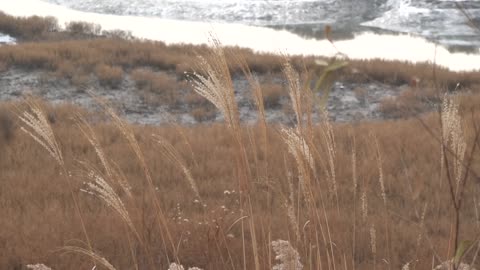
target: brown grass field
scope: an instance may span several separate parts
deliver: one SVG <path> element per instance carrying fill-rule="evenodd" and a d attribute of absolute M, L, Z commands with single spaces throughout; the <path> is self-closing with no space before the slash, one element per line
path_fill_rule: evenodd
<path fill-rule="evenodd" d="M 131 187 L 131 199 L 116 183 L 112 183 L 123 201 L 133 223 L 149 250 L 147 254 L 129 231 L 117 213 L 98 198 L 80 191 L 86 188 L 85 168 L 80 161 L 88 162 L 103 174 L 100 161 L 94 149 L 71 119 L 73 109 L 69 106 L 47 107 L 51 123 L 65 160 L 68 176 L 39 145 L 19 129 L 20 125 L 13 115 L 3 118 L 2 151 L 0 162 L 2 181 L 0 197 L 0 246 L 3 251 L 0 260 L 0 269 L 21 269 L 28 263 L 42 262 L 56 269 L 90 269 L 93 263 L 87 257 L 65 252 L 61 247 L 73 245 L 86 246 L 70 192 L 75 193 L 93 249 L 119 269 L 133 269 L 136 261 L 140 269 L 166 269 L 168 264 L 144 172 L 124 137 L 112 124 L 100 123 L 92 127 L 109 162 L 118 165 Z M 440 145 L 417 119 L 333 126 L 337 154 L 334 161 L 338 200 L 329 186 L 326 163 L 328 159 L 322 139 L 322 125 L 313 127 L 313 142 L 315 146 L 315 166 L 318 175 L 311 187 L 315 197 L 323 196 L 331 241 L 335 244 L 330 264 L 343 268 L 344 258 L 349 269 L 371 269 L 376 260 L 378 269 L 399 269 L 408 262 L 420 269 L 430 269 L 434 253 L 444 260 L 452 256 L 452 226 L 454 218 L 446 176 L 441 177 Z M 157 198 L 165 212 L 167 226 L 177 248 L 176 252 L 181 264 L 209 269 L 242 269 L 242 224 L 236 220 L 244 215 L 241 211 L 235 144 L 227 127 L 223 125 L 207 125 L 188 128 L 175 126 L 158 127 L 132 126 L 153 181 Z M 289 240 L 298 250 L 305 269 L 319 269 L 316 265 L 321 258 L 323 269 L 327 269 L 330 245 L 314 234 L 315 230 L 300 192 L 296 165 L 279 134 L 280 127 L 268 126 L 268 144 L 264 145 L 260 126 L 242 127 L 242 137 L 246 142 L 249 169 L 249 192 L 253 209 L 251 218 L 256 231 L 260 269 L 270 269 L 274 262 L 270 242 L 277 239 Z M 461 213 L 460 240 L 475 240 L 478 236 L 479 179 L 470 175 L 463 196 L 465 206 Z M 196 196 L 181 169 L 164 156 L 164 149 L 155 142 L 152 134 L 159 134 L 176 149 L 196 182 L 202 203 L 195 203 Z M 375 142 L 371 134 L 377 137 L 388 208 L 383 205 Z M 245 222 L 247 269 L 254 269 L 250 230 Z M 473 134 L 471 122 L 480 120 L 477 106 L 473 121 L 465 110 L 466 136 L 470 148 Z M 298 236 L 289 218 L 287 204 L 292 197 L 300 232 Z M 421 119 L 439 136 L 438 115 L 432 114 Z M 355 137 L 356 173 L 357 183 L 356 188 L 352 178 L 352 141 Z M 371 252 L 370 226 L 376 227 L 376 256 Z M 479 155 L 476 151 L 471 170 L 480 171 Z M 366 198 L 367 211 L 362 210 L 362 196 Z M 168 246 L 168 254 L 173 261 L 175 252 Z M 294 193 L 290 195 L 289 184 L 293 185 Z M 128 245 L 133 245 L 134 259 Z M 472 251 L 466 258 L 472 259 Z M 149 265 L 153 259 L 154 268 Z"/>
<path fill-rule="evenodd" d="M 190 79 L 195 92 L 211 102 L 225 117 L 225 123 L 193 126 L 143 126 L 125 123 L 108 105 L 97 99 L 104 112 L 88 112 L 68 104 L 55 106 L 29 97 L 24 102 L 0 104 L 0 269 L 26 269 L 28 264 L 43 263 L 55 269 L 104 269 L 168 269 L 170 262 L 205 269 L 298 269 L 298 261 L 307 269 L 403 269 L 429 269 L 451 258 L 479 267 L 478 261 L 480 230 L 479 208 L 480 160 L 480 96 L 477 92 L 446 96 L 437 91 L 428 94 L 443 102 L 437 111 L 400 120 L 338 124 L 325 121 L 316 124 L 310 121 L 311 110 L 316 104 L 310 89 L 303 89 L 298 80 L 302 66 L 294 59 L 291 65 L 271 56 L 264 56 L 279 62 L 276 67 L 267 61 L 255 66 L 253 62 L 263 58 L 245 56 L 245 66 L 226 56 L 220 46 L 211 51 L 204 48 L 168 47 L 159 43 L 124 40 L 102 39 L 89 40 L 45 41 L 0 47 L 0 59 L 5 65 L 58 71 L 60 66 L 98 73 L 106 84 L 115 83 L 119 73 L 132 71 L 136 82 L 146 93 L 157 91 L 172 80 L 155 76 L 141 68 L 145 66 L 179 72 L 180 66 L 200 51 L 206 61 L 197 65 L 199 73 Z M 457 83 L 472 87 L 480 80 L 477 73 L 456 74 L 440 69 L 434 79 L 429 66 L 370 61 L 350 63 L 347 73 L 336 75 L 353 80 L 384 80 L 393 83 L 406 83 L 415 73 L 430 87 L 435 83 L 447 87 Z M 261 66 L 284 73 L 297 124 L 289 127 L 266 123 L 262 117 L 265 104 L 275 103 L 278 96 L 287 94 L 274 86 L 263 90 L 250 72 L 259 72 Z M 230 77 L 243 71 L 247 75 L 260 116 L 256 126 L 240 123 Z M 385 110 L 413 100 L 407 94 L 397 103 L 385 103 Z M 271 243 L 279 239 L 287 240 L 291 248 L 279 248 Z M 198 113 L 198 117 L 209 117 L 206 111 Z M 76 34 L 84 28 L 76 26 Z"/>

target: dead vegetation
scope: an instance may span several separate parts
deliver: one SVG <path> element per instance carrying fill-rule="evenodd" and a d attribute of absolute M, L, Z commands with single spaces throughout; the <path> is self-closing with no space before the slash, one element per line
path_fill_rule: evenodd
<path fill-rule="evenodd" d="M 202 125 L 187 127 L 175 125 L 161 127 L 132 125 L 119 118 L 107 104 L 97 99 L 108 119 L 65 105 L 53 108 L 30 99 L 26 104 L 17 104 L 14 110 L 21 120 L 13 119 L 23 129 L 14 129 L 0 164 L 4 177 L 0 194 L 0 224 L 0 244 L 6 255 L 0 262 L 2 268 L 20 268 L 33 262 L 41 262 L 56 269 L 75 267 L 91 268 L 94 261 L 110 268 L 166 269 L 173 263 L 210 269 L 271 269 L 275 265 L 273 253 L 281 254 L 280 245 L 294 255 L 289 263 L 309 269 L 400 269 L 406 265 L 415 269 L 427 269 L 450 259 L 455 256 L 455 266 L 463 262 L 476 266 L 477 248 L 458 255 L 464 238 L 478 245 L 478 185 L 480 129 L 479 123 L 478 94 L 438 97 L 442 103 L 437 112 L 406 120 L 334 125 L 323 112 L 321 123 L 314 124 L 310 117 L 316 102 L 308 85 L 299 84 L 299 73 L 288 63 L 283 64 L 292 111 L 297 123 L 289 127 L 268 124 L 262 116 L 264 102 L 255 77 L 246 72 L 260 116 L 257 125 L 245 125 L 240 122 L 229 68 L 222 48 L 217 44 L 201 63 L 202 71 L 190 79 L 196 92 L 215 106 L 213 112 L 222 114 L 226 124 Z M 150 87 L 148 77 L 158 75 L 145 70 L 136 70 L 135 75 L 141 87 Z M 199 111 L 193 115 L 199 119 L 209 117 L 208 112 Z M 192 104 L 206 102 L 190 97 Z"/>
<path fill-rule="evenodd" d="M 325 171 L 326 156 L 314 154 L 315 167 L 319 174 L 318 185 L 323 189 L 332 240 L 336 246 L 334 251 L 339 265 L 343 264 L 342 255 L 346 256 L 347 264 L 355 263 L 355 269 L 372 269 L 373 257 L 370 248 L 370 225 L 376 224 L 377 265 L 387 260 L 394 270 L 416 257 L 418 270 L 428 268 L 435 253 L 445 260 L 449 253 L 451 209 L 447 186 L 440 176 L 440 156 L 438 144 L 416 119 L 399 121 L 334 126 L 336 148 L 335 165 L 338 206 Z M 208 269 L 242 268 L 242 232 L 240 224 L 234 222 L 241 216 L 238 201 L 237 173 L 233 170 L 237 149 L 224 125 L 189 127 L 132 127 L 150 172 L 154 177 L 154 185 L 167 217 L 167 222 L 173 238 L 181 244 L 176 252 L 183 264 Z M 2 173 L 0 236 L 3 255 L 0 260 L 0 268 L 10 269 L 34 262 L 42 262 L 54 269 L 64 269 L 72 266 L 90 268 L 92 261 L 77 255 L 54 252 L 60 247 L 84 238 L 62 174 L 42 149 L 24 133 L 7 125 L 10 133 L 8 143 L 4 144 L 0 166 Z M 263 134 L 259 126 L 244 126 L 241 133 L 244 138 L 250 138 L 247 154 L 252 173 L 251 192 L 261 269 L 270 269 L 274 258 L 269 256 L 269 240 L 274 239 L 287 239 L 298 248 L 305 269 L 317 269 L 307 263 L 314 258 L 309 250 L 312 226 L 307 217 L 299 217 L 300 238 L 296 237 L 296 230 L 287 216 L 291 180 L 296 191 L 298 182 L 296 165 L 275 126 L 269 126 L 267 133 L 268 148 L 265 148 Z M 117 215 L 99 200 L 84 192 L 84 180 L 77 160 L 87 161 L 101 171 L 96 151 L 79 132 L 70 115 L 77 109 L 67 106 L 50 108 L 48 114 L 56 116 L 52 125 L 79 199 L 79 205 L 94 249 L 119 269 L 132 266 L 128 236 Z M 118 186 L 117 191 L 138 231 L 158 260 L 157 266 L 165 270 L 168 263 L 155 219 L 150 195 L 146 195 L 143 169 L 134 159 L 122 135 L 108 123 L 100 123 L 92 126 L 108 161 L 122 169 L 122 173 L 131 187 L 132 199 Z M 201 199 L 196 198 L 176 165 L 162 158 L 150 134 L 159 134 L 177 150 L 196 181 Z M 478 202 L 478 183 L 473 179 L 468 184 L 464 195 L 466 208 L 461 212 L 463 221 L 461 239 L 473 239 L 476 234 L 475 202 Z M 375 134 L 382 157 L 381 166 L 388 204 L 390 225 L 389 234 L 385 231 L 381 190 L 378 180 L 378 166 L 375 156 L 375 145 L 370 134 Z M 323 126 L 313 127 L 312 135 L 320 152 L 324 145 L 320 141 Z M 148 265 L 148 254 L 138 249 L 136 259 L 140 267 Z M 439 130 L 436 114 L 422 118 L 434 131 Z M 471 120 L 468 108 L 461 108 L 466 123 L 480 120 L 478 112 Z M 352 176 L 352 136 L 355 136 L 356 171 Z M 303 213 L 304 202 L 297 201 L 294 208 Z M 472 126 L 466 125 L 466 138 L 472 138 Z M 246 247 L 251 246 L 249 231 L 246 227 Z M 18 122 L 11 113 L 4 122 Z M 168 248 L 170 258 L 175 257 L 175 250 Z M 252 250 L 247 249 L 247 258 L 253 258 Z M 254 265 L 249 260 L 247 269 L 254 269 Z M 476 161 L 471 169 L 480 170 Z M 387 258 L 387 234 L 390 254 Z M 355 234 L 351 227 L 357 226 Z M 474 160 L 480 158 L 476 153 Z"/>

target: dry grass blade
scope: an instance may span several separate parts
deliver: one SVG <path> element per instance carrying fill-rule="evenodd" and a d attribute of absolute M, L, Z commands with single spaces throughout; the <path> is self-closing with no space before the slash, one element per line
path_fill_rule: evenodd
<path fill-rule="evenodd" d="M 322 127 L 321 132 L 322 138 L 326 147 L 327 152 L 328 164 L 328 168 L 325 172 L 327 177 L 328 182 L 330 186 L 330 191 L 335 198 L 337 207 L 337 212 L 340 213 L 339 206 L 338 189 L 336 175 L 336 169 L 335 165 L 337 153 L 336 150 L 335 133 L 334 135 L 333 127 L 329 119 L 328 111 L 325 109 L 321 109 L 322 119 Z"/>
<path fill-rule="evenodd" d="M 64 167 L 64 162 L 62 154 L 50 124 L 45 114 L 37 103 L 33 99 L 28 99 L 27 102 L 30 112 L 26 111 L 18 118 L 27 126 L 21 127 L 21 130 L 28 134 L 30 136 L 45 149 L 57 162 L 60 166 Z"/>
<path fill-rule="evenodd" d="M 174 146 L 172 145 L 162 137 L 158 135 L 152 135 L 161 148 L 161 154 L 171 162 L 179 167 L 185 176 L 196 197 L 201 198 L 197 185 L 193 177 L 184 160 Z"/>
<path fill-rule="evenodd" d="M 52 128 L 44 112 L 40 107 L 32 98 L 27 99 L 27 104 L 30 112 L 26 111 L 19 118 L 27 127 L 21 127 L 21 130 L 28 134 L 48 152 L 56 161 L 61 168 L 64 176 L 66 178 L 70 194 L 74 203 L 75 209 L 80 219 L 82 230 L 87 242 L 89 249 L 93 251 L 90 239 L 87 232 L 85 224 L 78 202 L 77 196 L 74 189 L 67 171 L 61 150 L 53 132 Z"/>
<path fill-rule="evenodd" d="M 90 91 L 89 93 L 102 107 L 111 118 L 114 124 L 124 136 L 128 142 L 128 144 L 135 154 L 139 161 L 148 185 L 148 191 L 150 192 L 156 211 L 157 224 L 161 232 L 165 230 L 167 239 L 170 246 L 174 252 L 175 259 L 178 260 L 175 243 L 169 229 L 164 212 L 158 199 L 156 190 L 152 176 L 146 162 L 145 158 L 133 131 L 130 125 L 120 118 L 111 107 L 103 100 Z M 170 260 L 167 249 L 167 244 L 163 233 L 160 234 L 164 248 L 166 259 Z"/>
<path fill-rule="evenodd" d="M 297 164 L 297 168 L 299 173 L 300 186 L 304 195 L 306 201 L 311 203 L 310 184 L 310 174 L 309 170 L 315 171 L 315 166 L 313 156 L 307 143 L 303 137 L 293 128 L 287 128 L 283 127 L 281 130 L 283 141 L 287 144 L 289 153 L 293 156 Z"/>
<path fill-rule="evenodd" d="M 99 198 L 105 202 L 108 206 L 114 209 L 137 237 L 140 241 L 141 240 L 138 234 L 127 210 L 123 202 L 117 193 L 101 174 L 85 163 L 83 163 L 86 169 L 85 177 L 90 181 L 86 183 L 87 187 L 85 191 Z"/>
<path fill-rule="evenodd" d="M 92 251 L 79 247 L 73 246 L 66 246 L 61 249 L 67 252 L 72 252 L 81 254 L 89 257 L 93 260 L 106 268 L 106 269 L 111 270 L 116 270 L 116 269 L 108 260 Z"/>
<path fill-rule="evenodd" d="M 234 54 L 233 56 L 244 75 L 249 83 L 252 92 L 252 96 L 258 111 L 259 115 L 259 120 L 266 126 L 266 117 L 264 101 L 264 97 L 260 83 L 257 77 L 252 72 L 245 58 L 245 57 Z"/>
<path fill-rule="evenodd" d="M 93 129 L 84 117 L 79 114 L 76 117 L 77 126 L 85 137 L 93 147 L 105 170 L 108 179 L 115 179 L 118 184 L 123 190 L 131 199 L 132 196 L 131 191 L 131 187 L 128 182 L 125 176 L 121 172 L 120 168 L 116 167 L 117 170 L 112 169 L 110 164 L 106 157 L 105 153 L 102 148 L 98 139 Z"/>
<path fill-rule="evenodd" d="M 107 175 L 107 176 L 111 177 L 112 176 L 112 172 L 109 165 L 105 154 L 92 128 L 85 118 L 79 114 L 78 114 L 76 118 L 77 126 L 82 133 L 89 142 L 93 147 L 104 168 Z"/>
<path fill-rule="evenodd" d="M 308 144 L 304 138 L 293 128 L 282 127 L 281 131 L 284 140 L 288 147 L 290 153 L 297 159 L 304 159 L 309 167 L 313 170 L 315 169 L 314 159 L 312 153 Z"/>

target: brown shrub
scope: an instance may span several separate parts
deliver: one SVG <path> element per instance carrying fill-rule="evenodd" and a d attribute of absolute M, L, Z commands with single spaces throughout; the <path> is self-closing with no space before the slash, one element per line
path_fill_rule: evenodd
<path fill-rule="evenodd" d="M 72 22 L 70 22 L 66 24 L 65 29 L 66 31 L 74 36 L 97 36 L 101 34 L 102 33 L 100 25 L 91 23 L 76 21 Z"/>
<path fill-rule="evenodd" d="M 147 69 L 142 68 L 140 69 L 135 69 L 131 74 L 132 79 L 135 81 L 136 85 L 140 90 L 144 92 L 142 95 L 145 102 L 151 105 L 165 105 L 165 104 L 173 106 L 177 103 L 179 97 L 178 96 L 181 89 L 175 77 L 175 74 L 170 74 L 159 72 L 154 72 Z"/>
<path fill-rule="evenodd" d="M 54 70 L 58 66 L 59 62 L 57 62 L 55 54 L 51 51 L 40 50 L 36 50 L 29 46 L 18 47 L 16 46 L 2 46 L 0 49 L 0 58 L 3 63 L 8 66 L 12 66 L 12 65 L 20 67 L 27 69 L 39 69 Z"/>
<path fill-rule="evenodd" d="M 57 64 L 56 70 L 57 76 L 68 79 L 72 79 L 73 77 L 78 71 L 72 62 L 67 61 L 63 61 Z"/>
<path fill-rule="evenodd" d="M 124 74 L 123 73 L 123 69 L 120 67 L 111 66 L 103 64 L 101 64 L 96 67 L 95 72 L 96 75 L 102 85 L 107 86 L 111 88 L 115 88 L 119 86 L 121 83 L 123 79 Z"/>
<path fill-rule="evenodd" d="M 90 82 L 90 80 L 89 75 L 80 72 L 75 74 L 74 74 L 72 78 L 71 77 L 71 82 L 75 87 L 76 85 L 77 89 L 82 91 L 82 90 L 87 88 Z"/>
<path fill-rule="evenodd" d="M 47 38 L 48 34 L 59 30 L 59 27 L 57 19 L 53 17 L 41 17 L 37 16 L 27 17 L 16 17 L 8 15 L 0 11 L 0 32 L 19 38 L 26 40 L 36 40 L 43 39 Z"/>
<path fill-rule="evenodd" d="M 158 73 L 153 77 L 150 83 L 150 87 L 149 90 L 154 93 L 165 95 L 168 95 L 177 90 L 177 81 L 174 74 L 173 76 L 165 73 Z"/>
<path fill-rule="evenodd" d="M 265 83 L 267 84 L 262 84 L 261 87 L 263 94 L 264 104 L 266 108 L 276 108 L 281 105 L 280 103 L 281 99 L 287 96 L 288 96 L 286 89 L 282 86 L 278 84 L 272 83 Z"/>
<path fill-rule="evenodd" d="M 190 111 L 190 115 L 198 122 L 208 121 L 214 119 L 216 116 L 216 109 L 212 106 L 202 106 L 193 109 Z"/>
<path fill-rule="evenodd" d="M 427 63 L 419 63 L 415 64 L 398 61 L 374 60 L 355 60 L 349 62 L 349 68 L 342 73 L 345 80 L 358 81 L 373 80 L 395 85 L 406 85 L 419 84 L 415 86 L 422 87 L 430 84 L 435 81 L 439 86 L 450 89 L 454 89 L 457 83 L 461 83 L 465 86 L 469 86 L 479 81 L 479 71 L 467 72 L 454 72 L 442 67 L 435 67 L 431 64 Z"/>
<path fill-rule="evenodd" d="M 151 83 L 152 82 L 154 77 L 155 77 L 155 73 L 149 69 L 143 68 L 138 68 L 133 70 L 130 74 L 131 78 L 134 80 L 137 87 L 140 88 L 148 87 Z"/>

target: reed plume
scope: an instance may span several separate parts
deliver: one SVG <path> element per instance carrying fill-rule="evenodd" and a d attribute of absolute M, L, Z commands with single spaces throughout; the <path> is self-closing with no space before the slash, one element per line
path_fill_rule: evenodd
<path fill-rule="evenodd" d="M 25 266 L 29 269 L 34 270 L 51 270 L 53 269 L 43 264 L 39 264 L 41 263 L 37 264 L 28 264 Z"/>
<path fill-rule="evenodd" d="M 52 129 L 48 120 L 45 114 L 37 103 L 31 99 L 29 99 L 26 101 L 30 111 L 26 111 L 18 118 L 26 125 L 21 127 L 21 130 L 30 136 L 46 150 L 56 161 L 62 168 L 65 165 L 61 150 L 60 149 Z"/>
<path fill-rule="evenodd" d="M 300 128 L 302 127 L 303 113 L 303 96 L 301 87 L 300 78 L 298 73 L 288 61 L 283 64 L 283 72 L 287 80 L 289 93 L 290 98 L 292 102 L 292 106 L 296 116 L 297 127 Z"/>
<path fill-rule="evenodd" d="M 196 197 L 200 199 L 201 197 L 196 183 L 189 168 L 187 167 L 186 163 L 174 146 L 167 141 L 159 135 L 153 135 L 156 141 L 161 148 L 160 152 L 164 157 L 177 166 L 178 166 L 185 176 L 188 182 Z"/>
<path fill-rule="evenodd" d="M 234 89 L 227 61 L 226 62 L 225 52 L 220 42 L 216 39 L 212 37 L 212 42 L 213 48 L 211 52 L 205 56 L 198 56 L 198 68 L 203 71 L 205 75 L 194 73 L 190 80 L 193 85 L 194 91 L 214 104 L 216 108 L 220 110 L 223 115 L 228 126 L 234 130 L 238 130 L 239 124 L 238 108 L 235 100 Z"/>
<path fill-rule="evenodd" d="M 283 240 L 272 241 L 272 246 L 274 251 L 276 255 L 275 259 L 281 263 L 273 266 L 272 270 L 302 270 L 303 266 L 300 261 L 300 257 L 298 252 L 291 246 L 290 242 Z"/>
<path fill-rule="evenodd" d="M 467 146 L 464 134 L 461 117 L 459 113 L 459 106 L 458 97 L 451 97 L 445 96 L 443 100 L 441 117 L 442 125 L 442 133 L 443 143 L 442 147 L 449 147 L 454 156 L 453 169 L 452 175 L 457 187 L 457 193 L 464 171 L 463 163 L 465 156 Z M 443 165 L 445 157 L 443 153 L 441 157 L 442 161 L 442 165 Z"/>
<path fill-rule="evenodd" d="M 116 268 L 107 260 L 103 257 L 94 252 L 80 247 L 74 246 L 66 246 L 62 248 L 63 251 L 77 253 L 90 257 L 91 259 L 104 267 L 109 270 L 116 270 Z M 96 268 L 95 266 L 94 269 Z"/>
<path fill-rule="evenodd" d="M 86 183 L 87 187 L 86 191 L 90 194 L 94 195 L 102 200 L 110 207 L 114 209 L 137 237 L 140 241 L 141 240 L 138 234 L 127 210 L 123 202 L 119 196 L 109 183 L 105 179 L 101 174 L 92 168 L 86 170 L 85 177 L 90 181 Z M 85 167 L 89 168 L 89 165 L 85 163 Z"/>
<path fill-rule="evenodd" d="M 92 146 L 94 149 L 104 168 L 107 177 L 105 178 L 115 180 L 125 193 L 132 199 L 131 187 L 126 178 L 123 174 L 117 165 L 116 168 L 112 168 L 110 163 L 107 158 L 103 149 L 92 127 L 82 115 L 78 114 L 75 119 L 77 126 L 84 136 Z"/>
<path fill-rule="evenodd" d="M 281 130 L 282 137 L 284 141 L 288 148 L 289 153 L 293 156 L 296 162 L 299 175 L 300 186 L 304 196 L 306 202 L 311 202 L 312 198 L 310 186 L 310 170 L 315 172 L 315 166 L 313 156 L 307 143 L 304 138 L 300 135 L 296 129 L 292 128 L 283 127 Z"/>

